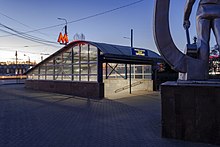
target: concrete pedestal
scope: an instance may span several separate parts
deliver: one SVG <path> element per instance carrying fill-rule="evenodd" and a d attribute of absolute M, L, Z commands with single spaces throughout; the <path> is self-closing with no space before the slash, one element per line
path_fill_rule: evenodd
<path fill-rule="evenodd" d="M 205 83 L 207 82 L 199 83 L 183 83 L 171 82 L 167 82 L 162 84 L 161 88 L 162 108 L 162 137 L 169 138 L 185 140 L 189 141 L 202 142 L 220 145 L 220 84 L 214 83 Z"/>

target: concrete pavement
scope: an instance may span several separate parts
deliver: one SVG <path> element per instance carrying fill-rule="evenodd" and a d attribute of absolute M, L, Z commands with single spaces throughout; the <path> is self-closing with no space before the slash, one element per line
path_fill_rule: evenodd
<path fill-rule="evenodd" d="M 160 132 L 161 126 L 160 122 L 161 118 L 160 109 L 160 96 L 158 92 L 138 94 L 134 92 L 131 96 L 125 95 L 120 98 L 97 100 L 76 97 L 68 95 L 64 95 L 31 90 L 25 89 L 23 84 L 13 85 L 0 85 L 0 147 L 81 147 L 149 147 L 184 147 L 188 146 L 195 147 L 212 147 L 213 145 L 180 141 L 161 138 Z"/>

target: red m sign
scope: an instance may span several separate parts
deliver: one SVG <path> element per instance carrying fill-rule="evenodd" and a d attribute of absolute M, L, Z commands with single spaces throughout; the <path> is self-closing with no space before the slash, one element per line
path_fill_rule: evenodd
<path fill-rule="evenodd" d="M 58 42 L 61 44 L 67 44 L 69 42 L 67 34 L 62 35 L 61 31 L 60 33 L 57 41 Z"/>

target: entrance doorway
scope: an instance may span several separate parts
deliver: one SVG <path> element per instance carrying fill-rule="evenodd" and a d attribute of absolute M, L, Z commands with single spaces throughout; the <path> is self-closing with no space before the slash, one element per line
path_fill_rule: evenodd
<path fill-rule="evenodd" d="M 122 97 L 131 93 L 137 93 L 139 92 L 143 93 L 143 91 L 153 91 L 152 69 L 152 65 L 138 64 L 131 64 L 113 63 L 103 63 L 103 78 L 105 93 L 105 98 L 113 99 L 114 98 L 118 98 Z M 131 76 L 130 73 L 130 69 L 131 71 Z"/>

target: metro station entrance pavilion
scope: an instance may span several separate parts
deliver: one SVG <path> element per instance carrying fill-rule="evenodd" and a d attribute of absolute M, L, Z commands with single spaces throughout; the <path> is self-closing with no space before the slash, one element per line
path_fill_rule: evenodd
<path fill-rule="evenodd" d="M 126 93 L 139 90 L 153 91 L 154 81 L 152 75 L 154 71 L 152 67 L 159 62 L 163 62 L 162 58 L 157 54 L 149 50 L 124 46 L 101 43 L 86 41 L 75 41 L 70 43 L 38 64 L 28 71 L 27 72 L 27 79 L 25 85 L 28 88 L 73 95 L 77 96 L 100 99 L 121 93 L 126 92 Z"/>

